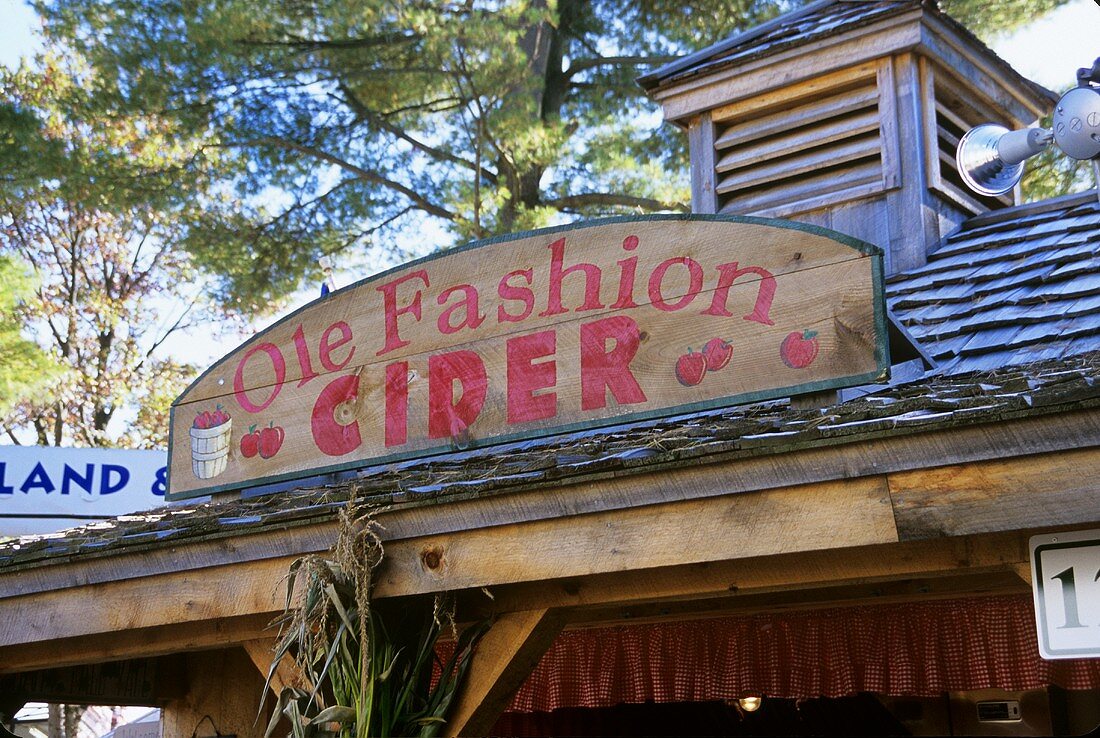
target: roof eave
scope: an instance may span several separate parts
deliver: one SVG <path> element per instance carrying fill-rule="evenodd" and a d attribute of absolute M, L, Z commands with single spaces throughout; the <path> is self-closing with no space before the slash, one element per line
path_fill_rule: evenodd
<path fill-rule="evenodd" d="M 955 49 L 966 48 L 977 66 L 986 68 L 1024 106 L 1041 116 L 1058 98 L 1057 94 L 1023 76 L 1002 59 L 964 26 L 947 15 L 924 5 L 899 3 L 895 11 L 877 15 L 866 23 L 854 22 L 839 33 L 828 38 L 827 45 L 833 47 L 857 37 L 867 36 L 897 25 L 912 22 L 921 30 L 914 35 L 920 40 L 895 48 L 883 49 L 879 56 L 913 50 L 938 56 L 936 45 L 928 39 L 942 37 Z M 671 63 L 638 78 L 639 84 L 658 102 L 704 83 L 705 78 L 726 78 L 735 70 L 746 70 L 768 64 L 771 58 L 777 62 L 797 58 L 799 49 L 809 43 L 805 41 L 774 45 L 724 65 L 717 64 L 691 72 L 691 66 L 743 44 L 779 25 L 833 4 L 839 0 L 820 0 L 790 14 L 784 15 Z"/>
<path fill-rule="evenodd" d="M 751 41 L 770 31 L 781 24 L 789 22 L 836 3 L 839 0 L 817 0 L 797 10 L 783 14 L 752 28 L 735 34 L 705 48 L 687 55 L 640 76 L 636 80 L 647 92 L 660 86 L 669 79 L 684 70 L 713 56 Z"/>

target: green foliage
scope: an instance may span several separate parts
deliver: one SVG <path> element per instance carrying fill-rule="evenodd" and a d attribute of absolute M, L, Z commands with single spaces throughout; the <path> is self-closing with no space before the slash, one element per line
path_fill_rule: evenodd
<path fill-rule="evenodd" d="M 181 240 L 199 265 L 223 277 L 216 296 L 246 311 L 261 310 L 313 272 L 318 255 L 342 251 L 344 263 L 402 249 L 433 220 L 446 234 L 442 241 L 417 244 L 422 253 L 463 240 L 602 215 L 687 209 L 688 189 L 685 136 L 660 122 L 658 111 L 634 80 L 657 65 L 797 7 L 797 0 L 554 0 L 435 1 L 431 0 L 273 0 L 258 7 L 252 0 L 114 0 L 37 0 L 50 38 L 72 45 L 90 61 L 89 100 L 112 115 L 155 115 L 171 128 L 201 137 L 203 143 L 187 168 L 196 187 L 180 187 L 202 203 L 202 212 L 180 223 Z M 1013 0 L 992 4 L 976 0 L 950 0 L 945 8 L 985 37 L 1034 17 L 1064 0 Z"/>
<path fill-rule="evenodd" d="M 519 0 L 489 3 L 392 2 L 380 0 L 334 0 L 318 5 L 286 0 L 266 4 L 260 13 L 252 2 L 208 2 L 51 0 L 39 4 L 53 37 L 75 45 L 95 70 L 93 98 L 104 108 L 122 114 L 155 114 L 204 137 L 204 151 L 217 151 L 221 172 L 204 193 L 204 214 L 187 223 L 185 244 L 200 265 L 225 277 L 219 297 L 247 310 L 259 309 L 310 271 L 319 253 L 391 250 L 400 231 L 432 218 L 456 241 L 534 227 L 576 217 L 685 208 L 688 196 L 683 136 L 663 126 L 633 78 L 672 56 L 778 13 L 780 2 L 708 2 L 691 7 L 649 0 L 626 4 L 604 0 L 563 0 L 549 4 Z M 447 246 L 448 242 L 423 244 L 425 250 Z"/>
<path fill-rule="evenodd" d="M 1010 32 L 1038 18 L 1059 6 L 1065 4 L 1066 0 L 1036 0 L 1001 2 L 988 2 L 988 0 L 941 0 L 940 5 L 945 12 L 981 37 L 988 39 L 998 34 Z"/>
<path fill-rule="evenodd" d="M 435 650 L 443 625 L 454 623 L 445 606 L 446 597 L 437 598 L 433 610 L 384 616 L 371 603 L 374 571 L 382 562 L 382 547 L 373 521 L 352 509 L 341 512 L 339 539 L 330 556 L 308 556 L 293 562 L 288 577 L 286 607 L 280 622 L 282 628 L 265 694 L 277 664 L 291 654 L 308 684 L 283 688 L 264 737 L 274 735 L 282 716 L 290 722 L 292 738 L 309 738 L 338 735 L 344 738 L 387 738 L 391 736 L 437 736 L 445 724 L 449 706 L 468 668 L 473 649 L 488 625 L 469 626 L 461 633 L 448 663 L 440 663 L 440 678 L 432 684 L 433 662 L 438 661 Z"/>
<path fill-rule="evenodd" d="M 0 72 L 0 116 L 20 123 L 9 136 L 16 150 L 0 183 L 0 253 L 33 267 L 36 284 L 34 297 L 19 304 L 16 319 L 36 331 L 64 372 L 46 391 L 25 395 L 6 412 L 0 425 L 12 438 L 32 436 L 37 444 L 98 446 L 165 447 L 168 406 L 197 368 L 156 355 L 156 350 L 170 334 L 205 318 L 210 302 L 180 241 L 177 225 L 196 210 L 177 193 L 198 183 L 191 164 L 202 155 L 194 140 L 155 116 L 99 116 L 93 109 L 89 71 L 75 59 L 45 57 L 39 66 Z M 119 412 L 136 416 L 123 433 L 107 428 Z"/>
<path fill-rule="evenodd" d="M 33 285 L 24 265 L 9 256 L 0 256 L 0 356 L 4 357 L 0 364 L 0 415 L 6 415 L 11 412 L 14 406 L 46 387 L 60 375 L 61 369 L 42 348 L 22 335 L 22 322 L 17 311 L 17 306 L 33 294 Z"/>
<path fill-rule="evenodd" d="M 1083 192 L 1096 186 L 1089 162 L 1071 159 L 1055 147 L 1051 146 L 1041 154 L 1027 161 L 1021 187 L 1024 201 L 1033 202 L 1075 192 Z"/>

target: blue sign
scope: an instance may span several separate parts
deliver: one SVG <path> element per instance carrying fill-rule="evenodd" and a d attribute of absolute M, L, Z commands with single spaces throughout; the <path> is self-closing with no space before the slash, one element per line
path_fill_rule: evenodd
<path fill-rule="evenodd" d="M 0 537 L 47 533 L 164 505 L 167 455 L 165 451 L 112 449 L 82 449 L 46 447 L 0 446 Z"/>

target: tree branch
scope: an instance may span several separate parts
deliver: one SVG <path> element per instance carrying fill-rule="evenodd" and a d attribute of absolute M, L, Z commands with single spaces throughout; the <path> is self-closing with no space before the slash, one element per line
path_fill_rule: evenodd
<path fill-rule="evenodd" d="M 306 49 L 357 49 L 394 44 L 411 43 L 422 39 L 422 35 L 414 32 L 406 31 L 394 31 L 364 38 L 352 39 L 336 39 L 324 40 L 310 39 L 289 35 L 286 40 L 257 40 L 244 38 L 236 39 L 235 43 L 247 46 L 266 47 L 298 47 Z"/>
<path fill-rule="evenodd" d="M 135 370 L 140 369 L 148 358 L 176 331 L 182 327 L 185 319 L 195 307 L 198 302 L 197 296 L 191 300 L 186 308 L 172 325 L 166 329 L 160 338 L 155 340 L 135 367 Z"/>
<path fill-rule="evenodd" d="M 478 173 L 487 180 L 495 184 L 497 180 L 497 174 L 454 154 L 429 145 L 411 136 L 402 129 L 386 120 L 381 116 L 370 110 L 346 84 L 341 83 L 340 88 L 345 96 L 345 100 L 355 115 L 379 127 L 421 151 L 436 159 L 450 162 L 466 168 Z"/>
<path fill-rule="evenodd" d="M 628 207 L 652 211 L 667 210 L 674 210 L 682 212 L 688 212 L 689 208 L 686 204 L 675 202 L 664 202 L 650 198 L 639 197 L 616 193 L 580 193 L 543 201 L 543 205 L 560 209 L 572 209 L 597 206 Z"/>
<path fill-rule="evenodd" d="M 658 57 L 646 56 L 610 56 L 585 59 L 581 59 L 571 62 L 565 75 L 568 79 L 583 71 L 601 66 L 640 66 L 664 64 L 676 60 L 678 56 L 662 56 Z"/>
<path fill-rule="evenodd" d="M 459 108 L 464 104 L 464 100 L 459 97 L 442 97 L 422 103 L 411 104 L 390 110 L 380 114 L 384 117 L 388 117 L 416 110 L 424 109 L 431 113 L 445 112 Z"/>
<path fill-rule="evenodd" d="M 240 142 L 235 145 L 245 145 L 252 143 L 273 145 L 306 154 L 355 174 L 361 179 L 386 187 L 405 196 L 424 212 L 453 222 L 457 216 L 452 212 L 432 202 L 413 189 L 379 174 L 356 165 L 330 153 L 309 145 L 274 136 L 268 136 L 249 142 Z"/>

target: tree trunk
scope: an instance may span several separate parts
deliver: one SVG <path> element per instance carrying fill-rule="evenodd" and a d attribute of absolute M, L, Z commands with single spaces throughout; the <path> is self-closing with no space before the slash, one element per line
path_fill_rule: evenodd
<path fill-rule="evenodd" d="M 62 715 L 64 705 L 48 704 L 47 732 L 48 738 L 66 738 L 63 734 Z"/>
<path fill-rule="evenodd" d="M 84 708 L 73 705 L 64 705 L 62 708 L 64 712 L 65 728 L 65 738 L 76 738 L 80 730 L 80 716 L 84 714 Z"/>
<path fill-rule="evenodd" d="M 540 122 L 547 125 L 557 125 L 561 120 L 561 112 L 569 79 L 562 69 L 567 43 L 578 9 L 576 0 L 559 0 L 557 25 L 544 21 L 529 30 L 521 42 L 521 47 L 528 57 L 532 78 L 541 80 L 541 86 L 534 96 Z M 542 166 L 533 166 L 517 173 L 516 188 L 502 218 L 502 222 L 508 231 L 512 230 L 519 205 L 530 210 L 543 203 L 540 182 L 546 168 Z M 534 7 L 545 8 L 545 0 L 536 0 Z"/>
<path fill-rule="evenodd" d="M 71 705 L 63 705 L 64 721 L 64 730 L 65 738 L 78 738 L 79 729 L 81 718 L 86 710 L 86 707 Z"/>

